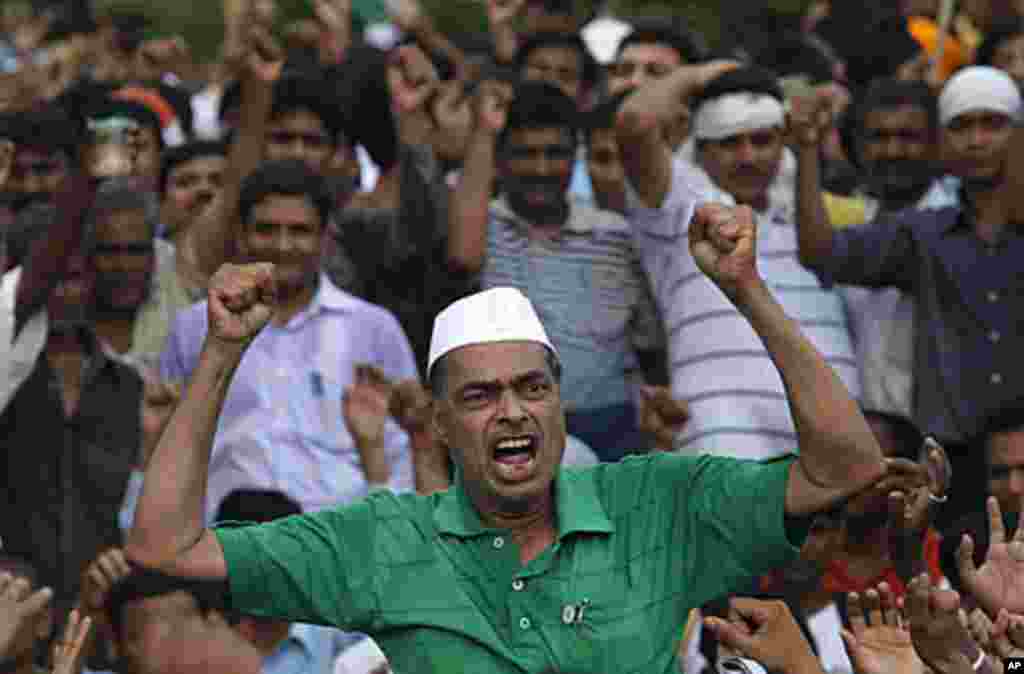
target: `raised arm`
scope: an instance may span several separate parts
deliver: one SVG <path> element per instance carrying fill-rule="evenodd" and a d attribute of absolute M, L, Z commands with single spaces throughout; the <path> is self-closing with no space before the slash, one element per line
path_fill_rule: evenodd
<path fill-rule="evenodd" d="M 787 316 L 760 276 L 756 264 L 756 224 L 750 208 L 728 209 L 715 204 L 699 207 L 690 225 L 690 249 L 701 270 L 714 281 L 744 315 L 764 343 L 783 380 L 798 436 L 799 460 L 793 464 L 787 486 L 785 509 L 787 515 L 801 516 L 822 510 L 875 483 L 886 474 L 888 466 L 868 424 L 843 383 L 791 318 Z"/>
<path fill-rule="evenodd" d="M 495 63 L 506 65 L 514 63 L 518 47 L 518 39 L 515 27 L 515 21 L 521 15 L 525 5 L 525 0 L 488 0 L 487 4 L 488 12 L 488 21 L 494 55 Z"/>
<path fill-rule="evenodd" d="M 508 93 L 501 84 L 493 82 L 483 82 L 477 95 L 476 106 L 476 125 L 470 139 L 461 175 L 453 194 L 449 215 L 448 257 L 450 266 L 461 273 L 478 273 L 483 267 L 486 257 L 489 208 L 496 171 L 496 150 L 497 140 L 507 121 Z"/>
<path fill-rule="evenodd" d="M 692 96 L 721 74 L 737 67 L 733 62 L 713 62 L 702 65 L 681 67 L 668 77 L 654 81 L 636 91 L 624 101 L 618 115 L 616 129 L 628 181 L 635 189 L 644 205 L 649 208 L 660 208 L 669 192 L 672 178 L 672 149 L 664 132 L 665 126 L 678 116 L 681 106 Z"/>
<path fill-rule="evenodd" d="M 61 279 L 69 258 L 81 248 L 87 213 L 92 203 L 95 188 L 92 179 L 76 170 L 65 182 L 56 196 L 57 218 L 46 236 L 36 239 L 22 263 L 22 272 L 18 282 L 15 310 L 15 337 L 30 318 L 44 305 L 57 282 Z"/>
<path fill-rule="evenodd" d="M 243 180 L 258 167 L 263 157 L 267 124 L 273 100 L 273 87 L 283 69 L 283 52 L 264 29 L 250 25 L 238 68 L 241 80 L 241 107 L 239 124 L 231 144 L 219 207 L 208 209 L 207 214 L 193 225 L 192 235 L 197 237 L 195 248 L 198 268 L 205 277 L 212 277 L 220 266 L 234 258 L 239 197 Z"/>
<path fill-rule="evenodd" d="M 125 551 L 127 557 L 140 565 L 183 577 L 224 579 L 228 575 L 222 548 L 213 534 L 204 527 L 204 508 L 210 457 L 218 419 L 233 375 L 247 347 L 271 317 L 275 299 L 272 264 L 256 264 L 244 266 L 224 265 L 210 283 L 208 316 L 209 330 L 198 362 L 184 395 L 146 466 L 146 477 Z"/>
<path fill-rule="evenodd" d="M 824 264 L 831 254 L 833 231 L 825 206 L 821 185 L 820 156 L 820 147 L 826 131 L 831 125 L 830 103 L 823 96 L 794 99 L 790 116 L 791 131 L 797 144 L 798 168 L 797 195 L 798 252 L 800 261 L 806 267 L 817 268 Z"/>

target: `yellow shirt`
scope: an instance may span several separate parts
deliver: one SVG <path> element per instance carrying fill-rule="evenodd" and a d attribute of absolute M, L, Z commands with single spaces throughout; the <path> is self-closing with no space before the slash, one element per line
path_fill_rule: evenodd
<path fill-rule="evenodd" d="M 861 225 L 867 221 L 867 205 L 865 199 L 861 197 L 847 197 L 825 192 L 823 194 L 825 207 L 830 222 L 834 229 L 842 229 L 852 226 Z"/>

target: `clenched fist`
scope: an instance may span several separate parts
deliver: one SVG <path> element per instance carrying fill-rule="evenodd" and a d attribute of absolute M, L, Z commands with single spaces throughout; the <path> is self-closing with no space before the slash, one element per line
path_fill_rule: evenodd
<path fill-rule="evenodd" d="M 699 207 L 692 218 L 689 229 L 690 250 L 701 271 L 729 296 L 735 298 L 739 290 L 745 285 L 759 280 L 756 264 L 756 247 L 757 229 L 754 214 L 749 207 L 732 208 L 716 204 L 707 204 Z"/>
<path fill-rule="evenodd" d="M 276 286 L 274 278 L 274 265 L 266 263 L 243 265 L 224 264 L 216 273 L 210 282 L 208 309 L 209 337 L 222 343 L 245 348 L 271 319 L 276 303 Z"/>

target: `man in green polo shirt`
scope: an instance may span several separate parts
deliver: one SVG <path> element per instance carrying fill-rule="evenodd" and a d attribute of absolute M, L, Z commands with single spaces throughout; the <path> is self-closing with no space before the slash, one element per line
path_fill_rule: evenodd
<path fill-rule="evenodd" d="M 381 492 L 349 506 L 265 524 L 202 529 L 205 480 L 216 421 L 233 373 L 248 345 L 273 315 L 274 285 L 271 265 L 224 266 L 212 281 L 209 305 L 209 334 L 189 387 L 151 459 L 126 553 L 136 563 L 183 576 L 225 579 L 231 608 L 242 613 L 336 626 L 373 635 L 400 674 L 587 672 L 592 673 L 668 673 L 675 667 L 675 645 L 690 608 L 748 586 L 753 578 L 792 560 L 805 534 L 808 516 L 866 488 L 923 477 L 904 466 L 885 462 L 871 431 L 841 382 L 782 310 L 759 276 L 755 264 L 756 231 L 751 211 L 710 205 L 697 208 L 690 227 L 691 248 L 702 269 L 740 308 L 763 339 L 783 377 L 799 433 L 801 455 L 763 463 L 659 453 L 580 470 L 558 468 L 566 439 L 557 357 L 529 301 L 515 290 L 499 288 L 458 301 L 436 319 L 428 369 L 435 396 L 435 433 L 450 448 L 457 470 L 452 489 L 430 496 Z"/>

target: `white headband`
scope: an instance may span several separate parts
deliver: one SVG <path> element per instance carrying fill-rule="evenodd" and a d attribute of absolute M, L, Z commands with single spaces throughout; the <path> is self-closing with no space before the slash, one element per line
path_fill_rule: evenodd
<path fill-rule="evenodd" d="M 972 112 L 981 111 L 1001 113 L 1016 121 L 1021 118 L 1022 101 L 1020 92 L 1014 81 L 1004 72 L 995 68 L 984 66 L 976 66 L 963 69 L 948 81 L 939 97 L 939 109 L 940 123 L 944 127 L 961 115 Z"/>
<path fill-rule="evenodd" d="M 747 133 L 784 126 L 786 113 L 783 104 L 773 96 L 746 92 L 738 92 L 724 95 L 704 102 L 698 109 L 694 116 L 693 131 L 695 138 L 702 140 L 719 140 Z"/>

